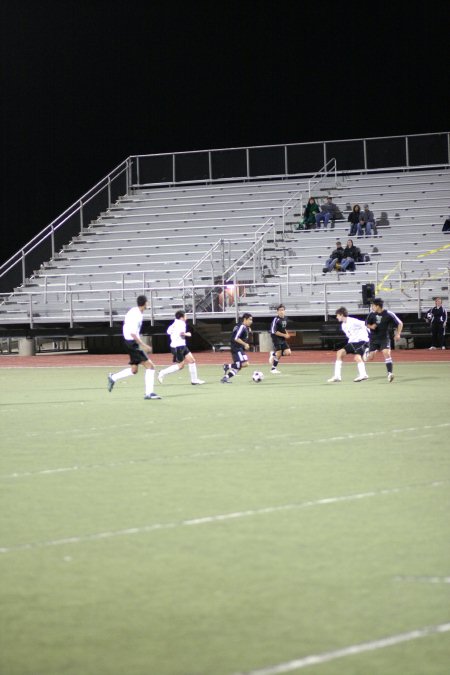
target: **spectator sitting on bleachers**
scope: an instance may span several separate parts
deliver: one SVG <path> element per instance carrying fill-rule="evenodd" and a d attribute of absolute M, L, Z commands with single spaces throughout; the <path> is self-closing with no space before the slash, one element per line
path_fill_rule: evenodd
<path fill-rule="evenodd" d="M 362 228 L 365 227 L 365 236 L 371 236 L 373 230 L 375 225 L 375 218 L 373 212 L 369 210 L 369 205 L 365 203 L 364 209 L 361 213 L 359 223 L 357 228 L 357 232 L 358 238 L 363 235 Z"/>
<path fill-rule="evenodd" d="M 336 249 L 331 253 L 330 258 L 328 258 L 323 269 L 323 273 L 331 272 L 341 261 L 343 256 L 344 250 L 340 241 L 336 241 Z"/>
<path fill-rule="evenodd" d="M 315 219 L 317 228 L 320 229 L 320 224 L 323 219 L 324 225 L 324 229 L 326 229 L 329 221 L 331 220 L 333 226 L 335 221 L 339 216 L 339 210 L 332 200 L 332 196 L 328 196 L 325 203 L 321 207 L 321 212 L 315 215 Z"/>
<path fill-rule="evenodd" d="M 355 246 L 352 239 L 348 239 L 346 246 L 344 250 L 341 262 L 341 271 L 355 271 L 355 263 L 361 259 L 361 252 L 359 248 Z"/>
<path fill-rule="evenodd" d="M 318 204 L 316 202 L 314 197 L 310 197 L 306 206 L 304 210 L 302 224 L 304 228 L 310 230 L 315 226 L 316 220 L 316 215 L 320 213 L 320 209 Z"/>
<path fill-rule="evenodd" d="M 354 204 L 353 208 L 348 217 L 348 221 L 351 225 L 349 233 L 349 236 L 356 236 L 358 227 L 360 221 L 361 213 L 359 204 Z"/>

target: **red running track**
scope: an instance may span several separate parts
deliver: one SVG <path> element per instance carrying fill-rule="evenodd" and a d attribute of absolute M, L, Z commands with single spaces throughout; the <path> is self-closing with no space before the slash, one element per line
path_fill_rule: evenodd
<path fill-rule="evenodd" d="M 104 366 L 105 368 L 126 366 L 128 360 L 126 354 L 93 354 L 59 352 L 55 353 L 42 353 L 29 357 L 4 354 L 0 356 L 0 368 L 10 367 L 95 367 Z M 397 350 L 393 351 L 394 362 L 402 363 L 435 362 L 450 362 L 450 350 L 410 349 L 412 350 Z M 286 357 L 285 363 L 298 364 L 325 364 L 335 361 L 335 351 L 295 351 L 290 357 Z M 220 365 L 229 360 L 229 351 L 219 352 L 208 351 L 196 353 L 195 358 L 200 365 Z M 250 352 L 249 358 L 252 365 L 268 364 L 268 353 Z M 172 363 L 171 353 L 150 355 L 156 366 L 165 366 Z M 382 360 L 381 354 L 375 357 L 375 361 Z"/>

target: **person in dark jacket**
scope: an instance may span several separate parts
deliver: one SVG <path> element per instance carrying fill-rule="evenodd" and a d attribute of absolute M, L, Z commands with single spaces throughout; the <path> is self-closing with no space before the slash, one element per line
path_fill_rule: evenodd
<path fill-rule="evenodd" d="M 320 213 L 320 209 L 318 204 L 316 202 L 314 197 L 310 197 L 304 211 L 303 216 L 303 221 L 302 223 L 305 229 L 314 229 L 316 222 L 316 214 Z"/>
<path fill-rule="evenodd" d="M 361 257 L 361 252 L 359 248 L 355 246 L 352 239 L 348 239 L 346 246 L 344 250 L 341 262 L 341 271 L 355 271 L 355 263 L 359 261 Z"/>
<path fill-rule="evenodd" d="M 447 312 L 442 305 L 442 299 L 439 297 L 435 297 L 435 306 L 428 311 L 426 316 L 427 322 L 431 325 L 432 345 L 429 349 L 431 350 L 440 349 L 445 350 L 445 331 L 447 319 Z"/>
<path fill-rule="evenodd" d="M 348 221 L 351 225 L 350 227 L 349 236 L 355 236 L 357 233 L 358 225 L 360 221 L 361 213 L 359 204 L 354 204 L 353 208 L 348 217 Z"/>
<path fill-rule="evenodd" d="M 360 237 L 363 235 L 363 227 L 365 230 L 365 234 L 367 237 L 371 235 L 374 230 L 375 226 L 375 218 L 373 212 L 369 209 L 369 205 L 365 203 L 363 210 L 360 215 L 360 220 L 357 229 L 357 236 Z"/>
<path fill-rule="evenodd" d="M 329 272 L 336 268 L 336 265 L 341 262 L 343 256 L 344 250 L 340 241 L 336 241 L 336 249 L 331 253 L 330 258 L 326 261 L 323 269 L 323 273 Z"/>
<path fill-rule="evenodd" d="M 332 220 L 332 226 L 334 226 L 334 222 L 339 216 L 339 210 L 337 206 L 333 203 L 331 195 L 326 198 L 326 202 L 321 206 L 321 212 L 315 215 L 316 225 L 319 230 L 320 228 L 320 224 L 323 219 L 324 225 L 324 229 L 326 229 L 329 221 Z"/>

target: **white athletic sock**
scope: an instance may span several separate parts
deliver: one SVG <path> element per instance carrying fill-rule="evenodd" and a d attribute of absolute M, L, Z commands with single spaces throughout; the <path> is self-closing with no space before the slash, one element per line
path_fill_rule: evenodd
<path fill-rule="evenodd" d="M 341 360 L 336 360 L 335 365 L 335 371 L 334 376 L 337 378 L 341 378 L 342 362 Z"/>
<path fill-rule="evenodd" d="M 146 368 L 145 373 L 145 396 L 150 395 L 154 390 L 155 369 Z"/>
<path fill-rule="evenodd" d="M 179 368 L 177 364 L 174 364 L 160 371 L 160 374 L 164 377 L 169 374 L 175 372 L 176 372 L 180 369 Z"/>
<path fill-rule="evenodd" d="M 197 368 L 196 363 L 189 363 L 189 369 L 191 380 L 191 382 L 193 382 L 197 381 L 198 378 L 197 373 Z"/>
<path fill-rule="evenodd" d="M 358 362 L 357 365 L 358 371 L 360 376 L 367 376 L 367 374 L 364 362 Z"/>
<path fill-rule="evenodd" d="M 112 380 L 115 382 L 119 380 L 130 376 L 134 374 L 131 368 L 126 368 L 111 376 Z"/>

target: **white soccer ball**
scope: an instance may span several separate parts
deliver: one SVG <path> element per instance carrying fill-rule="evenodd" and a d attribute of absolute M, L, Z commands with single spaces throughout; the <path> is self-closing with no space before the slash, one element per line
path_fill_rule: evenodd
<path fill-rule="evenodd" d="M 252 377 L 253 381 L 256 382 L 260 382 L 264 379 L 264 375 L 262 372 L 258 371 L 254 371 Z"/>

